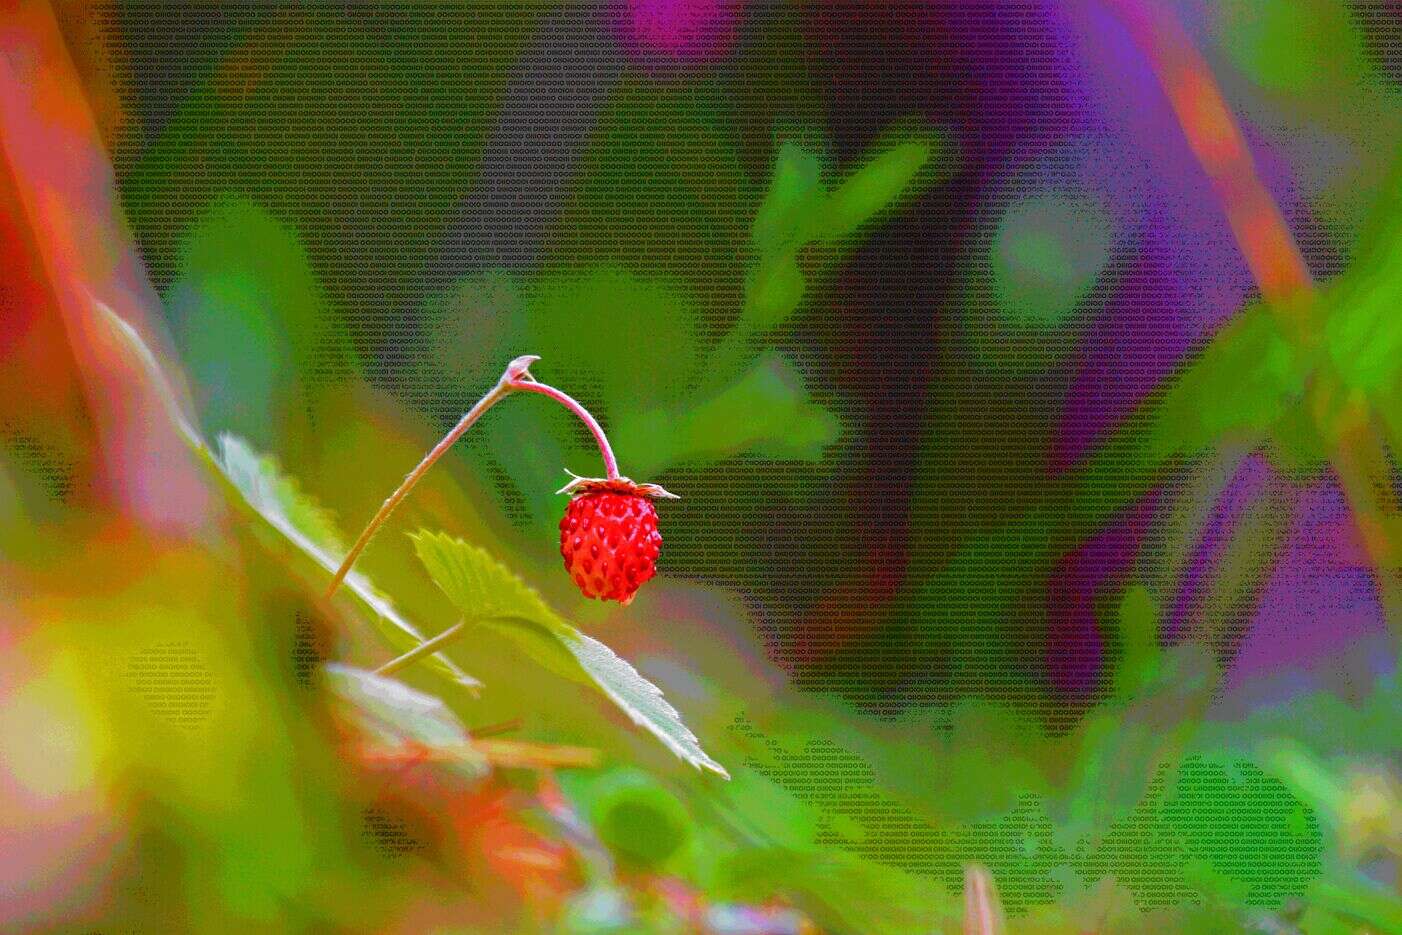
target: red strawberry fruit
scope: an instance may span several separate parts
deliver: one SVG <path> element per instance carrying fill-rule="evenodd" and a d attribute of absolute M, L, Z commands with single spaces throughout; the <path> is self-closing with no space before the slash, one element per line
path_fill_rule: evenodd
<path fill-rule="evenodd" d="M 573 495 L 560 524 L 560 549 L 566 570 L 586 597 L 630 603 L 639 587 L 653 576 L 662 541 L 652 498 L 674 496 L 655 484 L 636 484 L 627 478 L 599 479 L 576 478 L 560 492 Z"/>

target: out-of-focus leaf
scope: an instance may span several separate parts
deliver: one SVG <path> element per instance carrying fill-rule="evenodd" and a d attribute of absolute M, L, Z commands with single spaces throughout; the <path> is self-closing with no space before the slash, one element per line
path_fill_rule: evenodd
<path fill-rule="evenodd" d="M 1272 775 L 1279 779 L 1299 799 L 1312 807 L 1316 813 L 1336 828 L 1343 820 L 1347 792 L 1345 783 L 1298 742 L 1284 739 L 1276 739 L 1262 745 L 1257 752 L 1258 759 Z"/>
<path fill-rule="evenodd" d="M 858 227 L 899 198 L 930 159 L 933 150 L 930 142 L 912 141 L 894 147 L 874 157 L 844 181 L 829 197 L 823 209 L 817 233 L 825 240 L 836 240 L 848 236 Z"/>
<path fill-rule="evenodd" d="M 872 158 L 829 195 L 825 194 L 818 156 L 789 141 L 779 147 L 771 185 L 756 214 L 750 238 L 757 258 L 747 276 L 744 308 L 738 327 L 743 333 L 765 331 L 776 327 L 798 309 L 807 287 L 798 262 L 798 252 L 813 241 L 840 241 L 905 193 L 930 159 L 934 144 L 924 139 L 902 143 Z"/>
<path fill-rule="evenodd" d="M 484 775 L 487 768 L 485 759 L 473 746 L 462 723 L 442 700 L 412 688 L 396 680 L 358 668 L 339 664 L 328 664 L 324 668 L 327 684 L 333 693 L 345 703 L 353 720 L 362 732 L 387 749 L 398 750 L 410 745 L 445 754 L 456 768 L 472 776 Z"/>
<path fill-rule="evenodd" d="M 552 363 L 552 374 L 562 385 L 589 389 L 608 406 L 608 413 L 657 405 L 674 405 L 683 397 L 696 365 L 695 324 L 701 315 L 692 292 L 680 279 L 638 275 L 622 264 L 603 264 L 579 270 L 539 277 L 524 287 L 521 313 L 526 346 Z"/>
<path fill-rule="evenodd" d="M 260 456 L 241 439 L 228 435 L 221 436 L 217 453 L 209 447 L 184 412 L 169 381 L 154 356 L 135 330 L 105 305 L 97 305 L 113 332 L 138 360 L 181 437 L 232 496 L 230 501 L 261 519 L 301 553 L 330 574 L 339 567 L 342 548 L 328 513 L 283 474 L 273 458 Z M 406 652 L 425 640 L 418 630 L 397 612 L 390 601 L 361 574 L 353 571 L 344 581 L 348 590 L 368 609 L 380 632 L 397 651 Z M 439 653 L 426 660 L 430 666 L 462 686 L 475 690 L 481 684 Z"/>
<path fill-rule="evenodd" d="M 706 463 L 748 454 L 777 460 L 818 460 L 843 432 L 840 421 L 830 410 L 809 400 L 802 376 L 784 358 L 770 354 L 758 360 L 746 373 L 705 401 L 680 412 L 652 410 L 620 422 L 614 440 L 638 476 L 652 476 L 679 462 Z"/>
<path fill-rule="evenodd" d="M 1346 930 L 1350 932 L 1368 931 L 1359 924 L 1388 935 L 1402 935 L 1402 899 L 1382 886 L 1357 874 L 1348 876 L 1339 875 L 1319 881 L 1311 890 L 1308 898 L 1311 903 L 1353 923 Z"/>
<path fill-rule="evenodd" d="M 1402 232 L 1395 224 L 1378 234 L 1369 251 L 1322 296 L 1325 345 L 1341 378 L 1347 385 L 1370 391 L 1390 390 L 1395 387 L 1402 367 L 1402 317 L 1395 312 L 1402 299 Z"/>
<path fill-rule="evenodd" d="M 824 409 L 808 401 L 802 378 L 786 360 L 776 355 L 766 355 L 742 377 L 718 395 L 683 414 L 674 423 L 676 459 L 717 460 L 744 452 L 761 445 L 772 456 L 811 459 L 821 456 L 822 448 L 835 441 L 840 431 L 835 418 Z"/>
<path fill-rule="evenodd" d="M 1067 817 L 1060 831 L 1067 844 L 1078 837 L 1098 841 L 1118 822 L 1124 822 L 1142 802 L 1155 780 L 1179 758 L 1216 683 L 1214 665 L 1205 649 L 1189 642 L 1162 654 L 1156 665 L 1157 677 L 1138 686 L 1129 706 L 1112 705 L 1091 713 L 1085 721 Z"/>
<path fill-rule="evenodd" d="M 1170 836 L 1182 839 L 1186 858 L 1203 865 L 1204 875 L 1222 895 L 1241 898 L 1249 904 L 1268 905 L 1302 895 L 1321 872 L 1323 837 L 1313 812 L 1277 779 L 1265 773 L 1249 759 L 1237 755 L 1217 752 L 1189 755 L 1178 768 L 1161 808 Z"/>
<path fill-rule="evenodd" d="M 1148 457 L 1156 462 L 1175 455 L 1194 456 L 1232 434 L 1256 435 L 1270 428 L 1285 412 L 1289 402 L 1303 393 L 1306 373 L 1287 340 L 1280 333 L 1272 312 L 1261 304 L 1253 304 L 1219 332 L 1196 359 L 1173 382 L 1153 410 L 1145 441 Z"/>
<path fill-rule="evenodd" d="M 1255 83 L 1274 92 L 1305 98 L 1334 101 L 1337 94 L 1352 93 L 1371 78 L 1372 58 L 1365 53 L 1362 24 L 1349 15 L 1348 10 L 1326 0 L 1292 0 L 1286 3 L 1264 5 L 1246 0 L 1223 0 L 1212 7 L 1211 20 L 1219 47 L 1234 67 Z"/>
<path fill-rule="evenodd" d="M 940 596 L 956 589 L 965 597 L 959 608 L 990 621 L 1004 617 L 1011 603 L 1035 587 L 1038 576 L 1048 573 L 1055 547 L 1063 549 L 1082 540 L 1114 514 L 1147 494 L 1170 466 L 1202 455 L 1213 447 L 1231 442 L 1253 449 L 1303 394 L 1308 370 L 1279 331 L 1268 309 L 1256 303 L 1223 328 L 1199 355 L 1135 413 L 1077 470 L 1047 485 L 1044 500 L 1021 517 L 968 542 L 924 587 L 922 600 L 937 604 Z M 1009 566 L 1004 557 L 1015 552 L 1019 560 Z"/>
<path fill-rule="evenodd" d="M 770 187 L 756 214 L 752 229 L 751 241 L 761 256 L 768 256 L 781 251 L 796 240 L 803 240 L 815 210 L 825 199 L 825 190 L 820 180 L 821 166 L 817 156 L 793 142 L 785 142 L 779 148 Z"/>
<path fill-rule="evenodd" d="M 657 871 L 685 846 L 694 830 L 691 818 L 682 802 L 655 778 L 633 767 L 621 767 L 609 771 L 592 782 L 586 790 L 590 819 L 600 838 L 621 862 L 629 867 Z"/>
<path fill-rule="evenodd" d="M 867 933 L 871 935 L 908 935 L 913 932 L 946 931 L 937 925 L 960 918 L 954 902 L 926 879 L 837 849 L 797 850 L 754 846 L 726 855 L 724 868 L 715 888 L 728 899 L 763 900 L 776 891 L 790 893 L 823 931 Z"/>
<path fill-rule="evenodd" d="M 1134 697 L 1146 685 L 1151 683 L 1157 674 L 1162 654 L 1159 645 L 1159 631 L 1160 617 L 1152 596 L 1145 586 L 1137 584 L 1126 589 L 1117 608 L 1116 619 L 1121 647 L 1121 656 L 1114 673 L 1114 683 L 1118 697 L 1128 700 Z"/>
<path fill-rule="evenodd" d="M 274 438 L 269 430 L 288 427 L 269 422 L 269 413 L 282 412 L 284 424 L 316 397 L 314 389 L 349 374 L 354 355 L 344 328 L 339 329 L 325 292 L 295 228 L 273 217 L 261 204 L 241 195 L 222 193 L 209 204 L 182 235 L 177 272 L 162 298 L 170 311 L 182 363 L 198 388 L 203 420 L 255 438 Z"/>
<path fill-rule="evenodd" d="M 763 458 L 805 460 L 815 461 L 821 458 L 824 450 L 835 442 L 842 433 L 841 423 L 831 411 L 820 405 L 804 402 L 796 407 L 791 418 L 782 435 L 771 439 L 759 440 L 749 452 Z"/>
<path fill-rule="evenodd" d="M 747 283 L 744 313 L 746 324 L 756 330 L 763 331 L 775 327 L 795 311 L 802 299 L 805 288 L 805 281 L 792 251 L 764 259 L 750 274 Z"/>
<path fill-rule="evenodd" d="M 680 758 L 700 769 L 708 769 L 728 778 L 726 770 L 702 750 L 698 741 L 659 689 L 603 644 L 571 627 L 516 575 L 482 549 L 444 534 L 421 532 L 412 537 L 417 553 L 434 581 L 466 618 L 490 626 L 515 640 L 528 655 L 558 674 L 600 690 L 624 711 L 637 724 L 652 733 Z"/>
<path fill-rule="evenodd" d="M 546 265 L 578 267 L 582 263 L 617 263 L 691 283 L 703 303 L 716 299 L 712 289 L 732 276 L 733 260 L 748 239 L 746 179 L 730 124 L 731 117 L 719 77 L 667 87 L 638 75 L 611 82 L 608 99 L 593 120 L 586 147 L 572 167 L 568 199 L 547 243 Z"/>

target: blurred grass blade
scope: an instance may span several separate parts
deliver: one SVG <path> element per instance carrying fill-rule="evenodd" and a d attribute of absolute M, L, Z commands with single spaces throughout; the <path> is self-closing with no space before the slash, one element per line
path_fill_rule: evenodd
<path fill-rule="evenodd" d="M 119 316 L 107 305 L 94 297 L 89 298 L 97 310 L 98 317 L 103 320 L 139 365 L 147 380 L 148 385 L 155 393 L 167 416 L 185 443 L 198 453 L 208 455 L 208 448 L 181 404 L 174 387 L 150 349 L 133 326 Z"/>
<path fill-rule="evenodd" d="M 441 533 L 420 532 L 412 536 L 417 553 L 434 581 L 465 617 L 491 627 L 515 640 L 528 655 L 557 674 L 597 688 L 617 704 L 635 723 L 652 733 L 680 758 L 700 769 L 707 769 L 728 778 L 728 772 L 702 750 L 697 739 L 659 689 L 603 644 L 568 625 L 522 580 L 483 549 Z"/>
<path fill-rule="evenodd" d="M 463 725 L 442 700 L 412 688 L 398 681 L 354 667 L 338 664 L 329 664 L 324 667 L 328 688 L 348 707 L 349 717 L 369 740 L 387 750 L 420 749 L 436 755 L 434 759 L 451 763 L 457 769 L 473 777 L 484 775 L 487 770 L 486 759 L 473 745 Z"/>
<path fill-rule="evenodd" d="M 1168 381 L 1163 392 L 1152 394 L 1075 472 L 1062 475 L 1047 486 L 1042 503 L 1001 527 L 969 540 L 926 587 L 925 599 L 957 590 L 968 598 L 963 606 L 990 620 L 1005 614 L 1015 600 L 1033 591 L 1055 556 L 1075 547 L 1118 513 L 1151 492 L 1171 468 L 1200 457 L 1220 445 L 1233 443 L 1249 450 L 1257 448 L 1303 394 L 1307 372 L 1264 305 L 1256 304 L 1224 326 L 1195 359 Z M 1004 557 L 1016 553 L 1018 561 L 1009 565 Z"/>
<path fill-rule="evenodd" d="M 328 573 L 336 571 L 343 548 L 328 513 L 279 469 L 274 459 L 257 454 L 245 441 L 229 434 L 220 437 L 218 452 L 211 449 L 181 407 L 171 384 L 153 353 L 133 328 L 103 303 L 94 301 L 100 316 L 141 368 L 183 441 L 194 451 L 227 493 L 238 494 L 228 501 L 253 514 L 277 532 L 281 541 L 289 543 Z M 362 574 L 353 573 L 346 579 L 347 588 L 370 613 L 380 632 L 397 652 L 409 651 L 425 639 Z M 429 665 L 453 681 L 475 691 L 481 684 L 439 653 L 429 659 Z"/>

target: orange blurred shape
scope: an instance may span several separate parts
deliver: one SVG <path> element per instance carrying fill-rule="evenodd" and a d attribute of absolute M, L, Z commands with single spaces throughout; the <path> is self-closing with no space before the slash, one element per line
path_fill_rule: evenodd
<path fill-rule="evenodd" d="M 23 0 L 0 10 L 0 151 L 3 155 L 3 257 L 19 271 L 19 284 L 6 287 L 2 348 L 15 344 L 14 334 L 36 334 L 43 348 L 4 361 L 2 381 L 20 390 L 0 400 L 0 425 L 20 420 L 31 396 L 59 403 L 69 424 L 83 418 L 92 428 L 77 448 L 99 452 L 76 487 L 93 490 L 104 503 L 155 525 L 176 530 L 194 530 L 204 521 L 209 496 L 192 457 L 164 418 L 134 359 L 115 341 L 96 304 L 104 303 L 147 335 L 160 318 L 159 301 L 145 271 L 117 199 L 116 180 L 73 59 L 48 4 Z M 72 387 L 81 387 L 84 413 L 76 415 Z"/>
<path fill-rule="evenodd" d="M 986 867 L 976 864 L 966 865 L 964 877 L 964 894 L 965 910 L 963 927 L 964 935 L 1005 935 L 1004 915 L 1001 902 L 993 877 Z"/>
<path fill-rule="evenodd" d="M 469 863 L 483 869 L 507 885 L 537 918 L 553 917 L 568 897 L 582 885 L 582 876 L 575 855 L 565 843 L 547 838 L 527 825 L 523 819 L 530 800 L 499 782 L 491 782 L 456 798 L 452 810 L 452 816 Z"/>

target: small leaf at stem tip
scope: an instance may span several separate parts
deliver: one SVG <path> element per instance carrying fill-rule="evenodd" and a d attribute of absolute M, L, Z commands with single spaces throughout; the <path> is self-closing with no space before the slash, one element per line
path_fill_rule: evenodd
<path fill-rule="evenodd" d="M 846 179 L 827 199 L 819 234 L 822 239 L 831 241 L 846 237 L 881 211 L 896 202 L 914 181 L 935 150 L 931 142 L 917 140 L 899 145 L 877 155 Z"/>
<path fill-rule="evenodd" d="M 506 367 L 505 376 L 507 382 L 513 382 L 518 380 L 531 378 L 528 369 L 531 365 L 541 359 L 538 355 L 522 355 L 512 360 Z"/>

